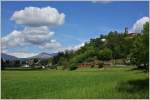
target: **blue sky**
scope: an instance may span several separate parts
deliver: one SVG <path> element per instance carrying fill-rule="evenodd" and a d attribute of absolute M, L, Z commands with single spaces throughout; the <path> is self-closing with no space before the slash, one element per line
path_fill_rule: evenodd
<path fill-rule="evenodd" d="M 43 8 L 49 6 L 56 9 L 61 13 L 65 13 L 65 19 L 64 24 L 61 25 L 56 27 L 50 28 L 51 32 L 52 31 L 56 33 L 51 37 L 61 44 L 61 47 L 64 48 L 76 46 L 90 39 L 98 36 L 101 34 L 106 34 L 111 31 L 116 31 L 123 32 L 125 27 L 129 27 L 129 31 L 133 27 L 134 23 L 141 18 L 146 16 L 148 17 L 149 16 L 148 9 L 148 2 L 146 1 L 133 2 L 129 1 L 123 2 L 107 2 L 109 3 L 98 2 L 94 3 L 94 2 L 64 2 L 38 2 L 22 2 L 24 1 L 20 2 L 15 1 L 17 2 L 2 2 L 1 8 L 2 28 L 2 35 L 1 33 L 2 38 L 6 36 L 12 32 L 13 30 L 17 30 L 20 31 L 24 29 L 25 25 L 18 24 L 17 25 L 15 21 L 10 20 L 15 11 L 23 10 L 26 7 L 36 7 Z M 43 51 L 51 53 L 57 51 L 57 49 L 53 50 L 53 48 L 45 49 L 41 49 L 34 45 L 30 46 L 18 47 L 11 47 L 6 49 L 7 52 L 15 52 L 24 51 L 36 53 L 43 52 Z"/>

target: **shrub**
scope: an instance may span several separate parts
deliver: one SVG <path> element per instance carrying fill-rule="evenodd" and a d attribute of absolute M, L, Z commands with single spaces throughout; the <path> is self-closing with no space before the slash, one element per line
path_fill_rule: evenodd
<path fill-rule="evenodd" d="M 77 65 L 78 64 L 72 63 L 69 68 L 69 70 L 73 70 L 77 69 Z"/>
<path fill-rule="evenodd" d="M 105 63 L 101 62 L 99 63 L 98 64 L 98 68 L 101 68 L 105 65 L 103 64 Z"/>
<path fill-rule="evenodd" d="M 110 60 L 112 57 L 112 50 L 108 48 L 105 48 L 99 51 L 99 59 L 104 60 Z"/>
<path fill-rule="evenodd" d="M 94 68 L 94 64 L 93 65 L 92 63 L 91 68 Z"/>

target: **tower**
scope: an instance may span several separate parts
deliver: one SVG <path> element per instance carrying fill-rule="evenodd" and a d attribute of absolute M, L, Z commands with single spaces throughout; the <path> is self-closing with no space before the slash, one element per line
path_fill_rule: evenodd
<path fill-rule="evenodd" d="M 128 27 L 125 27 L 125 33 L 128 34 Z"/>

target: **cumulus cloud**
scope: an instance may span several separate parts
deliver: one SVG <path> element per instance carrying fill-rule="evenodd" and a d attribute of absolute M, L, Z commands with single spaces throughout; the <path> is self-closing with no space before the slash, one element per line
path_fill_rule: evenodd
<path fill-rule="evenodd" d="M 85 42 L 82 43 L 73 47 L 73 50 L 77 50 L 84 46 L 85 44 Z"/>
<path fill-rule="evenodd" d="M 34 56 L 38 54 L 39 53 L 33 53 L 26 51 L 18 51 L 14 52 L 6 52 L 7 54 L 20 58 L 26 58 Z"/>
<path fill-rule="evenodd" d="M 6 49 L 10 48 L 20 47 L 24 48 L 25 47 L 31 47 L 34 45 L 43 50 L 58 51 L 73 50 L 77 50 L 81 47 L 84 46 L 84 43 L 82 43 L 78 45 L 66 47 L 62 47 L 60 43 L 53 38 L 53 35 L 55 35 L 55 32 L 50 29 L 53 27 L 55 27 L 63 24 L 65 20 L 65 14 L 61 13 L 58 12 L 57 9 L 49 7 L 40 8 L 36 7 L 27 7 L 22 10 L 16 11 L 15 11 L 11 18 L 11 20 L 16 22 L 16 24 L 20 24 L 24 25 L 24 29 L 22 30 L 15 30 L 10 33 L 7 35 L 1 38 L 2 45 L 3 51 L 6 51 Z M 38 53 L 34 53 L 23 51 L 16 51 L 12 52 L 6 52 L 6 53 L 20 58 L 24 58 L 33 56 L 37 54 Z"/>
<path fill-rule="evenodd" d="M 54 27 L 52 26 L 62 25 L 64 22 L 65 18 L 65 14 L 63 13 L 59 13 L 57 9 L 50 7 L 39 8 L 37 7 L 25 7 L 23 10 L 15 11 L 16 12 L 12 15 L 11 20 L 15 21 L 17 24 L 21 24 L 34 27 L 45 26 Z"/>
<path fill-rule="evenodd" d="M 75 51 L 79 49 L 85 45 L 85 42 L 83 42 L 77 45 L 71 46 L 69 46 L 64 48 L 60 48 L 59 51 L 71 50 Z"/>
<path fill-rule="evenodd" d="M 96 3 L 107 4 L 112 2 L 112 0 L 92 0 L 92 3 Z"/>
<path fill-rule="evenodd" d="M 51 40 L 51 42 L 48 42 L 40 46 L 40 47 L 44 49 L 48 49 L 52 48 L 56 50 L 58 50 L 61 46 L 61 44 L 55 40 Z"/>
<path fill-rule="evenodd" d="M 22 32 L 23 35 L 24 33 L 24 38 L 25 42 L 27 42 L 34 45 L 41 45 L 45 43 L 46 42 L 50 42 L 52 38 L 52 37 L 54 34 L 54 32 L 49 32 L 48 27 L 44 26 L 45 27 L 25 27 L 25 28 Z"/>
<path fill-rule="evenodd" d="M 65 16 L 63 13 L 59 13 L 57 10 L 57 9 L 49 7 L 37 8 L 39 7 L 27 7 L 22 10 L 16 11 L 15 11 L 11 18 L 11 20 L 15 21 L 17 25 L 18 24 L 22 24 L 24 25 L 24 29 L 19 31 L 15 30 L 10 33 L 7 35 L 1 38 L 2 45 L 2 49 L 13 48 L 11 47 L 30 46 L 35 45 L 38 47 L 48 49 L 55 49 L 60 47 L 62 45 L 59 43 L 54 39 L 53 40 L 53 35 L 56 33 L 52 31 L 51 32 L 50 28 L 55 26 L 55 27 L 63 24 L 65 20 Z"/>
<path fill-rule="evenodd" d="M 24 36 L 20 31 L 14 30 L 14 31 L 7 35 L 8 36 L 2 37 L 1 41 L 2 43 L 2 48 L 4 49 L 8 47 L 14 47 L 19 46 L 23 46 L 24 44 L 23 45 L 24 40 Z"/>
<path fill-rule="evenodd" d="M 143 17 L 141 18 L 135 22 L 131 30 L 131 32 L 140 33 L 143 29 L 143 25 L 147 22 L 149 22 L 149 17 Z"/>
<path fill-rule="evenodd" d="M 25 27 L 23 31 L 16 31 L 16 30 L 7 35 L 8 36 L 2 37 L 2 48 L 13 47 L 23 46 L 36 45 L 40 47 L 44 46 L 42 47 L 44 48 L 54 49 L 56 48 L 60 46 L 60 45 L 56 40 L 52 39 L 52 37 L 54 34 L 54 32 L 50 32 L 48 29 L 48 27 L 44 26 L 40 26 L 42 27 Z"/>

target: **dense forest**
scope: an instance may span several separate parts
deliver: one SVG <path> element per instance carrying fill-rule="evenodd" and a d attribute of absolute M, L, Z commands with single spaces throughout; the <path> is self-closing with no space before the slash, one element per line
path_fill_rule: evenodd
<path fill-rule="evenodd" d="M 73 70 L 79 67 L 79 65 L 86 62 L 90 62 L 99 61 L 99 67 L 102 67 L 104 61 L 111 61 L 113 65 L 114 64 L 117 64 L 114 62 L 120 58 L 124 65 L 125 64 L 130 64 L 135 65 L 139 68 L 142 68 L 148 70 L 149 58 L 149 24 L 148 22 L 144 24 L 143 29 L 141 32 L 142 33 L 128 33 L 128 31 L 126 31 L 123 33 L 119 33 L 116 31 L 112 32 L 112 31 L 105 35 L 101 35 L 98 37 L 94 39 L 90 39 L 90 41 L 86 42 L 85 45 L 78 50 L 77 51 L 69 50 L 71 51 L 66 50 L 65 52 L 59 52 L 57 56 L 53 56 L 55 57 L 49 59 L 49 62 L 52 62 L 52 65 L 56 67 L 62 66 L 63 69 L 68 69 Z"/>

